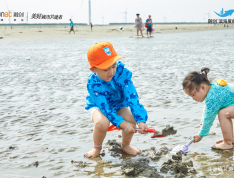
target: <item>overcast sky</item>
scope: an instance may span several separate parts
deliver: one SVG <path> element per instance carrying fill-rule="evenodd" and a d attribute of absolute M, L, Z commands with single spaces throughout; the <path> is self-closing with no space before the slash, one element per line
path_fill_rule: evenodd
<path fill-rule="evenodd" d="M 219 19 L 220 17 L 215 14 L 214 11 L 219 12 L 224 8 L 224 12 L 226 10 L 234 9 L 234 0 L 227 1 L 223 0 L 216 1 L 214 0 L 186 0 L 182 1 L 170 0 L 91 0 L 91 20 L 93 24 L 105 24 L 117 22 L 117 23 L 126 22 L 134 22 L 137 13 L 139 13 L 143 20 L 145 20 L 149 14 L 152 15 L 153 22 L 208 22 L 208 13 L 210 13 L 210 19 Z M 69 19 L 72 18 L 75 23 L 89 23 L 89 0 L 0 0 L 0 12 L 7 12 L 7 7 L 14 12 L 28 12 L 29 15 L 28 19 L 28 23 L 69 23 Z M 47 20 L 39 19 L 31 19 L 32 13 L 41 13 L 44 15 L 63 15 L 62 19 L 58 20 L 46 19 Z M 4 21 L 0 21 L 0 23 L 9 23 L 9 18 L 4 18 L 0 17 Z M 223 19 L 234 19 L 234 12 L 232 15 Z M 11 23 L 17 23 L 12 20 L 11 18 Z M 21 22 L 17 19 L 19 24 Z"/>

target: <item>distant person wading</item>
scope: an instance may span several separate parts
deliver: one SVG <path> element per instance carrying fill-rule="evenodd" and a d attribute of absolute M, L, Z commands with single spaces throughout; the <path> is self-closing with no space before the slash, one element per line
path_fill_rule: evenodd
<path fill-rule="evenodd" d="M 70 29 L 69 34 L 70 34 L 72 30 L 74 33 L 75 34 L 73 21 L 70 19 Z"/>
<path fill-rule="evenodd" d="M 90 21 L 91 33 L 92 31 L 93 25 Z"/>
<path fill-rule="evenodd" d="M 142 33 L 143 27 L 144 29 L 143 25 L 142 20 L 139 16 L 140 14 L 137 13 L 136 16 L 137 14 L 137 18 L 135 20 L 135 26 L 137 30 L 137 36 L 139 36 L 139 30 L 141 33 L 142 37 L 144 37 Z"/>
<path fill-rule="evenodd" d="M 148 32 L 150 37 L 151 37 L 151 34 L 153 25 L 151 17 L 151 15 L 148 16 L 150 17 L 146 20 L 147 28 L 147 38 L 148 36 Z"/>

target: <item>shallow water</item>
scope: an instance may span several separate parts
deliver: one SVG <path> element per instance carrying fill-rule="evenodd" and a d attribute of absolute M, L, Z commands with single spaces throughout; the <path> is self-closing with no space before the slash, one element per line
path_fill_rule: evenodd
<path fill-rule="evenodd" d="M 192 136 L 198 132 L 203 107 L 203 103 L 197 103 L 183 93 L 181 84 L 184 77 L 190 70 L 200 70 L 203 66 L 212 69 L 208 75 L 215 80 L 223 78 L 234 84 L 233 58 L 234 54 L 233 46 L 234 36 L 234 30 L 221 30 L 219 31 L 210 31 L 167 34 L 154 34 L 154 38 L 134 38 L 124 37 L 71 40 L 42 40 L 38 42 L 5 43 L 1 41 L 0 58 L 0 163 L 0 177 L 73 177 L 98 177 L 121 176 L 121 160 L 132 157 L 126 154 L 112 155 L 108 150 L 108 145 L 104 145 L 105 155 L 93 160 L 83 158 L 84 153 L 92 148 L 92 134 L 93 124 L 85 110 L 86 84 L 87 78 L 90 73 L 86 55 L 88 48 L 96 42 L 103 41 L 110 41 L 119 55 L 126 56 L 122 60 L 133 73 L 133 81 L 137 89 L 140 100 L 148 112 L 149 118 L 147 122 L 148 126 L 157 130 L 162 130 L 168 123 L 178 130 L 176 135 L 160 138 L 151 139 L 151 134 L 145 135 L 136 134 L 133 138 L 132 145 L 141 149 L 145 149 L 154 146 L 158 149 L 163 146 L 173 148 L 179 144 L 185 144 Z M 228 171 L 221 167 L 233 164 L 233 151 L 212 151 L 210 147 L 214 144 L 216 140 L 222 137 L 221 130 L 216 119 L 210 132 L 214 134 L 205 138 L 200 142 L 190 146 L 188 154 L 184 159 L 192 159 L 199 174 L 214 177 L 223 175 L 232 176 L 234 171 Z M 122 132 L 115 131 L 107 134 L 105 142 L 109 139 L 122 140 L 118 136 Z M 84 169 L 71 164 L 71 160 L 84 161 L 88 164 Z M 167 155 L 159 161 L 149 163 L 158 167 L 171 155 Z M 39 162 L 38 168 L 32 164 L 37 161 Z M 112 162 L 112 168 L 105 162 Z M 10 146 L 15 148 L 9 150 Z M 160 174 L 169 177 L 169 175 Z"/>

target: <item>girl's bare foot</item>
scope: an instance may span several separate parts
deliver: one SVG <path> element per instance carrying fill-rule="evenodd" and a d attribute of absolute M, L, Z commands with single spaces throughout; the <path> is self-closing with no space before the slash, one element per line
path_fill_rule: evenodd
<path fill-rule="evenodd" d="M 86 153 L 84 156 L 88 158 L 94 158 L 98 156 L 102 149 L 102 147 L 95 147 L 94 145 L 93 149 Z"/>
<path fill-rule="evenodd" d="M 212 149 L 223 150 L 228 150 L 233 148 L 233 145 L 231 145 L 227 144 L 223 142 L 219 144 L 217 144 L 212 146 Z"/>
<path fill-rule="evenodd" d="M 216 144 L 219 144 L 223 142 L 223 139 L 220 139 L 216 141 Z M 232 143 L 234 143 L 234 137 L 232 140 Z"/>
<path fill-rule="evenodd" d="M 136 148 L 129 146 L 123 146 L 122 144 L 121 148 L 123 151 L 129 154 L 134 155 L 140 154 L 142 152 L 137 148 Z"/>

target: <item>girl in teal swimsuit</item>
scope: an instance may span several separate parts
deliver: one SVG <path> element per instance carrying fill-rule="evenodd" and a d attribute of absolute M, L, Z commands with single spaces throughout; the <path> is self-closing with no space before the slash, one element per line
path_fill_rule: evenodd
<path fill-rule="evenodd" d="M 223 139 L 217 141 L 215 145 L 211 147 L 214 149 L 221 149 L 223 150 L 232 149 L 233 147 L 232 143 L 234 143 L 233 128 L 232 118 L 234 118 L 234 85 L 227 84 L 226 80 L 221 80 L 218 84 L 210 83 L 207 77 L 207 73 L 209 72 L 210 68 L 204 68 L 199 72 L 193 71 L 188 74 L 184 79 L 182 84 L 185 93 L 191 97 L 196 101 L 201 102 L 205 101 L 205 105 L 202 117 L 200 130 L 198 134 L 193 136 L 195 140 L 194 142 L 199 142 L 203 137 L 208 136 L 211 127 L 217 114 L 219 119 L 220 124 L 223 135 Z"/>

